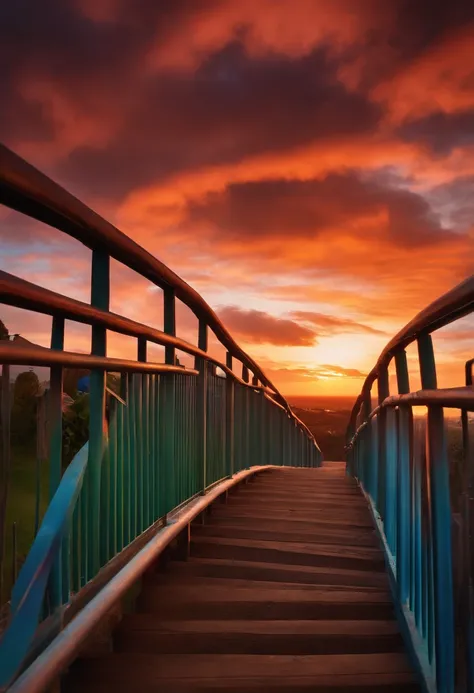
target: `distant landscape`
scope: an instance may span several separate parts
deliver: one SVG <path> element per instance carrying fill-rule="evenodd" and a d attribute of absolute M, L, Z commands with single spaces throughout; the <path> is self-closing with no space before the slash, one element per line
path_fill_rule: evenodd
<path fill-rule="evenodd" d="M 345 460 L 344 446 L 345 442 L 345 434 L 351 411 L 355 401 L 356 397 L 328 396 L 289 396 L 288 400 L 297 416 L 305 423 L 315 436 L 322 451 L 325 460 Z"/>

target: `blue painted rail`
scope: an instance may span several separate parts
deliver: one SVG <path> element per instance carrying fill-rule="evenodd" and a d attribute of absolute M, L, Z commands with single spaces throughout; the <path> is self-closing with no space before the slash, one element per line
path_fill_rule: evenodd
<path fill-rule="evenodd" d="M 257 465 L 319 466 L 322 455 L 310 431 L 294 414 L 285 399 L 259 367 L 236 342 L 202 297 L 166 266 L 59 186 L 6 148 L 0 146 L 0 203 L 64 232 L 92 250 L 90 305 L 66 297 L 0 271 L 0 303 L 52 316 L 51 349 L 6 340 L 0 343 L 0 362 L 3 366 L 2 391 L 2 477 L 8 486 L 10 386 L 9 365 L 50 366 L 49 435 L 50 505 L 12 592 L 8 626 L 0 643 L 0 691 L 11 685 L 25 665 L 87 600 L 88 591 L 92 594 L 143 547 L 143 543 L 166 524 L 170 511 L 211 491 L 214 485 Z M 159 330 L 110 312 L 110 258 L 119 261 L 163 290 L 164 330 Z M 62 444 L 62 397 L 64 368 L 88 369 L 90 373 L 89 414 L 89 441 L 63 473 Z M 79 354 L 63 350 L 66 319 L 92 326 L 91 354 Z M 176 304 L 179 300 L 191 309 L 199 321 L 197 346 L 176 336 Z M 134 337 L 138 346 L 136 361 L 107 357 L 107 331 Z M 223 364 L 207 350 L 210 331 L 228 352 Z M 164 364 L 148 359 L 147 344 L 165 346 Z M 107 373 L 119 374 L 120 393 L 109 393 L 106 384 Z M 4 554 L 5 517 L 2 504 L 0 522 L 0 573 Z M 194 368 L 178 366 L 177 352 L 194 357 Z"/>
<path fill-rule="evenodd" d="M 428 688 L 443 693 L 474 690 L 474 652 L 473 547 L 472 543 L 474 496 L 473 424 L 467 413 L 474 411 L 474 391 L 472 385 L 473 359 L 466 362 L 464 387 L 438 389 L 432 332 L 474 311 L 474 277 L 471 277 L 427 307 L 390 341 L 366 380 L 353 409 L 347 434 L 348 472 L 359 480 L 369 500 L 384 543 L 394 594 L 406 634 Z M 443 408 L 458 409 L 461 413 L 463 448 L 460 513 L 454 512 L 450 490 L 450 474 Z M 417 343 L 422 390 L 411 393 L 405 348 L 412 343 Z M 388 370 L 391 363 L 395 365 L 397 394 L 390 394 Z M 373 407 L 375 385 L 377 406 Z M 423 416 L 417 408 L 423 407 Z"/>

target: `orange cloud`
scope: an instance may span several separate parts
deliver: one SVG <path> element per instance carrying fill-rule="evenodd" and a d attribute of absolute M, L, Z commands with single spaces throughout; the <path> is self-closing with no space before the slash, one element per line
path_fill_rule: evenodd
<path fill-rule="evenodd" d="M 313 330 L 303 326 L 289 319 L 276 317 L 259 310 L 247 310 L 234 306 L 228 306 L 219 310 L 218 315 L 231 332 L 244 342 L 254 344 L 271 344 L 279 346 L 312 346 L 316 340 L 316 336 Z"/>
<path fill-rule="evenodd" d="M 445 3 L 363 0 L 354 7 L 352 0 L 262 0 L 144 3 L 138 9 L 132 0 L 48 0 L 24 17 L 19 4 L 3 4 L 0 10 L 0 77 L 4 86 L 0 125 L 6 143 L 90 204 L 197 287 L 259 360 L 266 360 L 275 380 L 290 392 L 356 392 L 385 338 L 431 301 L 473 270 L 474 227 L 471 194 L 474 177 L 474 90 L 470 57 L 474 28 L 474 5 L 458 0 Z M 1 265 L 8 271 L 85 301 L 90 297 L 90 252 L 61 234 L 18 215 L 0 212 Z M 163 316 L 162 293 L 113 262 L 111 309 L 161 328 Z M 34 341 L 49 343 L 48 322 L 21 319 L 5 314 Z M 439 339 L 440 372 L 451 373 L 454 360 L 464 358 L 464 346 L 454 353 L 455 338 Z M 196 342 L 197 319 L 178 303 L 178 335 Z M 91 344 L 88 330 L 68 325 L 68 344 L 87 351 Z M 135 342 L 110 335 L 110 352 L 134 356 Z"/>

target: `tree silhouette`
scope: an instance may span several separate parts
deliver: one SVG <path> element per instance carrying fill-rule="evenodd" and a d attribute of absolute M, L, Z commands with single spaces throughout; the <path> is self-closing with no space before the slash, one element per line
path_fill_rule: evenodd
<path fill-rule="evenodd" d="M 37 374 L 32 371 L 27 371 L 19 374 L 16 379 L 14 386 L 13 397 L 13 403 L 11 415 L 11 431 L 12 441 L 16 442 L 29 443 L 33 441 L 36 431 L 36 417 L 37 399 L 40 389 L 40 385 Z"/>
<path fill-rule="evenodd" d="M 8 330 L 2 320 L 0 318 L 0 340 L 2 340 L 7 339 L 9 334 Z"/>

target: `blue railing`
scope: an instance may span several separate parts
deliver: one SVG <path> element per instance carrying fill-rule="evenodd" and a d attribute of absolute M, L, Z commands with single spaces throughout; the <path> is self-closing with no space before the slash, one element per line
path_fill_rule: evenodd
<path fill-rule="evenodd" d="M 412 645 L 412 653 L 429 689 L 444 693 L 474 691 L 474 642 L 473 559 L 472 532 L 474 485 L 472 447 L 473 426 L 469 422 L 468 411 L 474 411 L 474 390 L 472 386 L 472 360 L 466 364 L 466 384 L 457 388 L 441 389 L 437 387 L 436 367 L 431 332 L 474 311 L 474 276 L 432 304 L 412 321 L 389 343 L 366 380 L 352 412 L 347 441 L 349 472 L 358 478 L 370 502 L 384 543 L 395 597 L 406 636 Z M 450 488 L 450 473 L 444 416 L 444 407 L 459 409 L 461 413 L 463 446 L 461 481 L 460 515 L 454 513 Z M 417 342 L 422 391 L 411 392 L 405 347 Z M 390 397 L 388 367 L 394 360 L 398 393 Z M 373 408 L 371 390 L 376 383 L 378 406 Z M 426 407 L 426 416 L 419 417 L 413 407 Z M 452 532 L 460 539 L 453 549 Z"/>
<path fill-rule="evenodd" d="M 288 403 L 258 365 L 240 348 L 214 312 L 196 292 L 166 266 L 49 179 L 4 147 L 0 147 L 0 203 L 56 228 L 92 249 L 91 304 L 74 300 L 0 271 L 0 303 L 52 316 L 51 349 L 5 341 L 0 342 L 0 362 L 3 366 L 1 448 L 9 454 L 8 414 L 10 410 L 9 364 L 51 367 L 49 407 L 51 426 L 49 440 L 50 498 L 45 517 L 12 592 L 10 620 L 0 642 L 0 689 L 10 685 L 29 655 L 39 622 L 72 603 L 78 605 L 86 587 L 99 583 L 104 570 L 115 561 L 128 560 L 130 548 L 166 524 L 167 515 L 178 506 L 209 490 L 213 485 L 254 465 L 318 466 L 322 455 L 309 429 L 294 415 Z M 110 312 L 110 258 L 121 262 L 163 290 L 164 330 L 159 330 Z M 89 417 L 89 442 L 63 472 L 62 443 L 62 409 L 63 375 L 65 367 L 90 370 Z M 91 354 L 86 355 L 63 351 L 66 319 L 92 326 Z M 199 322 L 198 346 L 176 336 L 176 304 L 179 299 L 193 311 Z M 137 339 L 137 360 L 127 360 L 107 357 L 107 330 Z M 227 351 L 224 364 L 207 351 L 210 330 Z M 165 346 L 164 364 L 149 360 L 146 346 L 150 343 Z M 120 393 L 110 394 L 105 385 L 109 373 L 119 374 Z M 177 351 L 195 358 L 194 369 L 178 365 Z M 3 565 L 4 508 L 0 508 L 0 573 Z"/>

